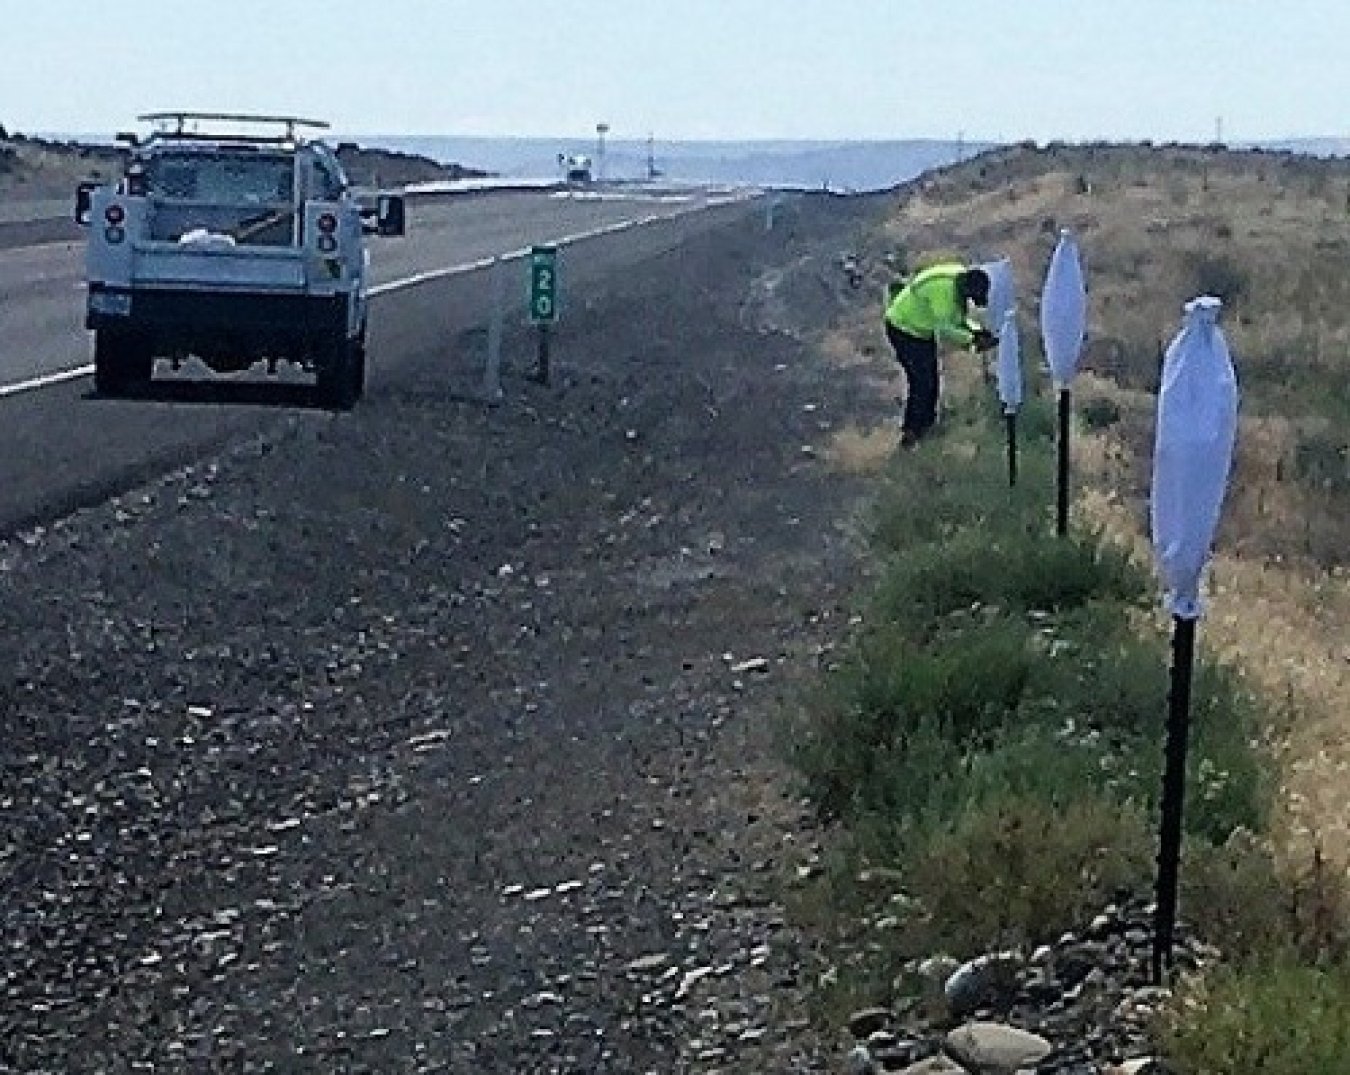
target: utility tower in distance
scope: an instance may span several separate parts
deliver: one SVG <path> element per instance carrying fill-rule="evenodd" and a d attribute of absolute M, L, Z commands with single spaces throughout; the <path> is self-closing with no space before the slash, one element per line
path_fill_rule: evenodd
<path fill-rule="evenodd" d="M 596 125 L 597 138 L 596 181 L 602 182 L 606 179 L 605 154 L 605 138 L 610 129 L 609 123 L 600 122 Z"/>
<path fill-rule="evenodd" d="M 655 162 L 654 143 L 654 135 L 649 135 L 647 142 L 647 177 L 649 181 L 653 181 L 661 176 L 661 172 L 657 167 Z"/>

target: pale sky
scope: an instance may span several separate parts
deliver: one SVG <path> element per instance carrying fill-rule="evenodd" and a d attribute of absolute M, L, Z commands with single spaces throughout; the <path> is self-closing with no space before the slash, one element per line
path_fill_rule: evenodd
<path fill-rule="evenodd" d="M 606 121 L 614 139 L 886 138 L 1053 139 L 1210 140 L 1221 116 L 1223 137 L 1234 141 L 1295 136 L 1350 137 L 1350 2 L 1341 0 L 609 0 L 0 0 L 0 122 L 16 130 L 103 133 L 128 128 L 138 112 L 175 108 L 309 114 L 348 134 L 584 136 Z"/>

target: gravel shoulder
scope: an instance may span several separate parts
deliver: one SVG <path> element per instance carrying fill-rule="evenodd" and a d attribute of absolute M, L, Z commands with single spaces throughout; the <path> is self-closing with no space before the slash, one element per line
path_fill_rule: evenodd
<path fill-rule="evenodd" d="M 830 262 L 877 208 L 863 200 L 808 198 L 793 203 L 770 233 L 755 210 L 591 290 L 560 329 L 550 388 L 508 370 L 506 405 L 483 409 L 438 386 L 381 385 L 355 414 L 284 422 L 212 459 L 8 544 L 0 555 L 0 709 L 9 716 L 0 777 L 0 900 L 6 935 L 0 958 L 0 1072 L 672 1072 L 829 1070 L 796 1001 L 804 958 L 774 896 L 810 843 L 772 752 L 772 723 L 844 628 L 856 564 L 853 516 L 866 485 L 827 467 L 822 446 L 843 427 L 884 417 L 865 370 L 831 363 L 805 336 L 854 301 Z M 528 337 L 512 331 L 509 352 L 529 353 Z"/>

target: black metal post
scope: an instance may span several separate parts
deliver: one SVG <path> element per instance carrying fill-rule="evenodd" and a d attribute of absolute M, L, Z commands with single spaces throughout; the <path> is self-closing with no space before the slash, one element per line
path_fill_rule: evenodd
<path fill-rule="evenodd" d="M 1172 660 L 1161 811 L 1152 971 L 1155 985 L 1163 985 L 1165 970 L 1171 966 L 1173 935 L 1176 923 L 1186 781 L 1186 766 L 1189 732 L 1190 700 L 1194 663 L 1196 620 L 1173 616 Z"/>
<path fill-rule="evenodd" d="M 550 328 L 548 324 L 541 322 L 538 326 L 538 346 L 537 363 L 535 379 L 541 384 L 548 385 L 550 377 Z"/>
<path fill-rule="evenodd" d="M 1071 391 L 1067 386 L 1059 390 L 1058 413 L 1058 477 L 1057 500 L 1057 534 L 1062 537 L 1068 534 L 1070 466 L 1070 443 Z"/>
<path fill-rule="evenodd" d="M 1010 487 L 1015 486 L 1017 482 L 1017 412 L 1009 409 L 1005 414 L 1005 420 L 1007 436 L 1008 470 Z"/>

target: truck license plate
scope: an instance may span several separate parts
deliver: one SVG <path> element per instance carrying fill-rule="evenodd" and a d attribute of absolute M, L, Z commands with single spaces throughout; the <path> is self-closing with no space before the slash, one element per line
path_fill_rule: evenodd
<path fill-rule="evenodd" d="M 131 312 L 132 298 L 131 294 L 126 292 L 117 292 L 99 291 L 90 293 L 89 300 L 89 305 L 91 312 L 107 316 L 129 316 Z"/>

